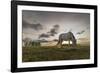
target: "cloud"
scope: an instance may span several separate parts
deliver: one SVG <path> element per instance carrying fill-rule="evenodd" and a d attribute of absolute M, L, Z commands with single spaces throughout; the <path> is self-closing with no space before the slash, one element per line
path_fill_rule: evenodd
<path fill-rule="evenodd" d="M 86 28 L 87 30 L 91 28 L 89 27 Z"/>
<path fill-rule="evenodd" d="M 23 42 L 27 42 L 31 41 L 31 39 L 27 37 L 28 38 L 23 38 L 22 40 Z"/>
<path fill-rule="evenodd" d="M 81 31 L 76 33 L 78 34 L 79 34 L 79 35 L 84 33 L 86 31 L 84 30 Z"/>
<path fill-rule="evenodd" d="M 45 39 L 40 39 L 42 40 L 38 40 L 41 42 L 49 42 Z"/>
<path fill-rule="evenodd" d="M 51 36 L 53 36 L 58 33 L 59 25 L 55 24 L 57 25 L 54 25 L 52 29 L 48 32 L 50 35 Z"/>
<path fill-rule="evenodd" d="M 55 27 L 53 28 L 59 28 L 59 25 L 57 24 L 53 26 Z"/>
<path fill-rule="evenodd" d="M 58 39 L 54 39 L 53 41 L 58 41 Z"/>
<path fill-rule="evenodd" d="M 48 38 L 50 35 L 43 33 L 39 35 L 39 38 Z"/>
<path fill-rule="evenodd" d="M 43 33 L 40 35 L 39 34 L 39 38 L 50 38 L 48 37 L 53 36 L 58 33 L 59 25 L 55 24 L 57 25 L 52 26 L 54 27 L 52 28 L 48 31 L 49 32 Z"/>
<path fill-rule="evenodd" d="M 30 24 L 24 20 L 22 22 L 23 28 L 30 28 L 36 30 L 42 30 L 43 28 L 43 27 L 40 23 L 34 24 Z"/>
<path fill-rule="evenodd" d="M 56 31 L 55 29 L 51 29 L 48 33 L 52 36 L 53 36 L 58 33 Z"/>
<path fill-rule="evenodd" d="M 78 40 L 85 41 L 89 41 L 89 39 L 87 38 L 78 38 Z"/>

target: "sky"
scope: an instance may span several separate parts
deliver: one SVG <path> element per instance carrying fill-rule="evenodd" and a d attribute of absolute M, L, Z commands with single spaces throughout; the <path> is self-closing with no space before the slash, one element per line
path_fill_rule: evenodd
<path fill-rule="evenodd" d="M 70 12 L 59 12 L 43 11 L 38 11 L 26 10 L 22 10 L 22 27 L 23 39 L 28 38 L 30 38 L 32 40 L 37 40 L 41 39 L 50 40 L 58 39 L 59 35 L 63 33 L 66 33 L 70 31 L 73 33 L 77 40 L 81 40 L 88 41 L 90 40 L 90 14 L 88 13 L 76 13 L 72 12 L 74 13 Z"/>

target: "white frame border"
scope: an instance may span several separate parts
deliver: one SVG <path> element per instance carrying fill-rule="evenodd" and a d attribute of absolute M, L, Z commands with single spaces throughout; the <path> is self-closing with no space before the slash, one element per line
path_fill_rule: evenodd
<path fill-rule="evenodd" d="M 17 23 L 18 26 L 17 31 L 18 29 L 17 33 L 18 41 L 17 39 L 18 43 L 17 41 L 18 46 L 17 51 L 18 49 L 17 56 L 17 65 L 18 63 L 17 68 L 21 68 L 34 67 L 38 67 L 49 66 L 53 66 L 68 65 L 72 65 L 87 64 L 94 64 L 94 10 L 92 9 L 83 9 L 79 8 L 81 9 L 73 8 L 62 8 L 58 7 L 60 8 L 56 7 L 51 7 L 37 6 L 28 6 L 18 5 L 18 10 L 17 8 L 18 13 L 17 11 L 18 15 L 17 13 L 18 17 L 18 20 L 17 18 L 18 25 Z M 69 60 L 55 61 L 51 61 L 37 62 L 26 62 L 22 63 L 22 10 L 32 10 L 41 11 L 39 10 L 44 11 L 48 11 L 63 12 L 68 12 L 83 13 L 90 13 L 90 37 L 91 35 L 90 39 L 90 43 L 91 41 L 90 46 L 90 59 L 78 60 Z"/>

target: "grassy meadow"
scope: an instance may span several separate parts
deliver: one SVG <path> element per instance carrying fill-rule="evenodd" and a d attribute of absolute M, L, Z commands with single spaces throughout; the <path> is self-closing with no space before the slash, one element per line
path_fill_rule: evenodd
<path fill-rule="evenodd" d="M 83 46 L 77 45 L 79 46 L 75 47 L 62 46 L 62 48 L 60 48 L 56 46 L 46 46 L 40 47 L 42 46 L 38 46 L 34 47 L 36 46 L 27 47 L 23 47 L 22 52 L 22 61 L 24 62 L 28 62 L 43 61 L 49 61 L 64 60 L 74 60 L 85 59 L 89 59 L 90 57 L 90 47 L 88 46 Z"/>

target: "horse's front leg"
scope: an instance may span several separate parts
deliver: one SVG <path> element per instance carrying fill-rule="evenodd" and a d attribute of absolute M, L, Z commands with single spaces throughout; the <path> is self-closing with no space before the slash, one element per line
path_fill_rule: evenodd
<path fill-rule="evenodd" d="M 70 40 L 68 40 L 68 44 L 70 47 Z"/>
<path fill-rule="evenodd" d="M 59 48 L 63 47 L 62 46 L 62 41 L 60 41 L 59 44 Z"/>

